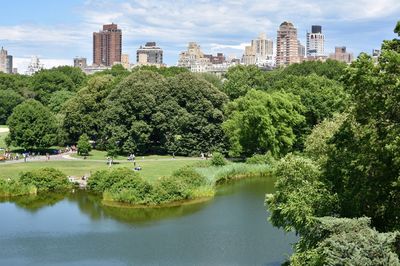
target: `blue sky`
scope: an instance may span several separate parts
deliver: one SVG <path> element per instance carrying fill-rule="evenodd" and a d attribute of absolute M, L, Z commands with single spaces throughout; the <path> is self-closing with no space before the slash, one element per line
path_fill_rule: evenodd
<path fill-rule="evenodd" d="M 379 48 L 382 40 L 395 38 L 393 31 L 396 21 L 400 19 L 400 0 L 360 0 L 344 1 L 332 0 L 328 1 L 318 0 L 269 0 L 201 0 L 197 1 L 187 0 L 166 1 L 136 0 L 22 0 L 8 1 L 2 0 L 0 4 L 2 8 L 0 19 L 0 46 L 4 46 L 15 58 L 15 64 L 22 72 L 32 55 L 38 55 L 47 67 L 63 64 L 72 64 L 72 57 L 83 56 L 88 58 L 90 64 L 92 60 L 92 32 L 97 31 L 106 23 L 116 22 L 123 31 L 123 52 L 129 54 L 132 62 L 135 58 L 136 48 L 148 41 L 156 41 L 164 50 L 165 62 L 170 65 L 176 64 L 179 52 L 185 49 L 189 41 L 197 41 L 205 53 L 223 52 L 228 55 L 241 57 L 245 45 L 262 32 L 275 41 L 277 28 L 282 21 L 289 20 L 297 27 L 299 40 L 305 45 L 305 35 L 312 25 L 322 25 L 326 40 L 326 53 L 332 52 L 335 46 L 345 46 L 356 55 L 363 51 L 368 52 L 375 48 Z"/>

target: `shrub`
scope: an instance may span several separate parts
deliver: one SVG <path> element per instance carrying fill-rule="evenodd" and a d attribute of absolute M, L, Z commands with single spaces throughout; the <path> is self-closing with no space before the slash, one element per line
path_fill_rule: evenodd
<path fill-rule="evenodd" d="M 104 198 L 106 199 L 108 198 L 112 200 L 134 204 L 144 204 L 148 203 L 148 197 L 150 193 L 151 195 L 152 190 L 152 186 L 146 181 L 142 178 L 136 175 L 137 176 L 130 176 L 123 179 L 119 181 L 112 185 L 112 187 L 104 192 Z"/>
<path fill-rule="evenodd" d="M 120 181 L 125 179 L 138 177 L 137 173 L 128 168 L 114 168 L 116 169 L 108 170 L 103 170 L 95 172 L 88 180 L 88 185 L 87 183 L 88 188 L 96 192 L 102 193 L 106 190 L 111 188 L 114 184 Z"/>
<path fill-rule="evenodd" d="M 154 185 L 154 189 L 151 197 L 153 202 L 157 204 L 165 203 L 182 200 L 190 198 L 190 192 L 187 185 L 178 178 L 173 176 L 169 177 L 162 177 L 156 181 Z"/>
<path fill-rule="evenodd" d="M 36 194 L 37 190 L 35 186 L 22 184 L 19 180 L 20 179 L 15 179 L 5 180 L 0 178 L 0 197 L 5 197 L 20 196 L 25 195 Z"/>
<path fill-rule="evenodd" d="M 251 157 L 246 159 L 246 164 L 267 164 L 272 165 L 275 161 L 274 157 L 272 155 L 269 151 L 268 153 L 264 154 L 256 154 Z"/>
<path fill-rule="evenodd" d="M 173 173 L 173 176 L 179 179 L 183 182 L 189 187 L 193 188 L 194 187 L 198 187 L 206 184 L 207 183 L 207 179 L 203 176 L 196 172 L 194 168 L 190 167 L 184 167 L 177 170 Z"/>
<path fill-rule="evenodd" d="M 19 179 L 22 184 L 27 186 L 32 185 L 36 187 L 38 192 L 45 192 L 50 191 L 54 192 L 69 189 L 73 186 L 68 180 L 66 175 L 60 171 L 56 169 L 52 168 L 41 168 L 43 169 L 32 170 L 34 171 L 26 172 L 21 174 Z"/>
<path fill-rule="evenodd" d="M 227 163 L 224 157 L 221 153 L 216 152 L 216 153 L 213 154 L 211 161 L 211 165 L 216 166 L 223 166 L 227 164 Z"/>
<path fill-rule="evenodd" d="M 78 154 L 82 156 L 87 156 L 91 150 L 92 147 L 91 146 L 89 138 L 87 134 L 82 134 L 79 139 L 77 144 Z"/>

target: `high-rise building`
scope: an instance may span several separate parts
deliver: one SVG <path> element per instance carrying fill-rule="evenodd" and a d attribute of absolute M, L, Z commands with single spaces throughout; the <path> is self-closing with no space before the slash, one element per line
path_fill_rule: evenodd
<path fill-rule="evenodd" d="M 33 56 L 26 72 L 27 75 L 32 75 L 37 72 L 43 69 L 44 68 L 43 64 L 40 63 L 40 59 L 36 56 Z"/>
<path fill-rule="evenodd" d="M 87 66 L 87 59 L 83 57 L 75 57 L 74 60 L 74 67 L 78 67 L 82 69 L 86 68 Z"/>
<path fill-rule="evenodd" d="M 340 46 L 342 47 L 335 47 L 335 53 L 329 55 L 329 58 L 335 60 L 343 62 L 349 64 L 353 61 L 353 54 L 346 51 L 346 47 L 344 46 Z"/>
<path fill-rule="evenodd" d="M 291 64 L 300 62 L 298 47 L 297 30 L 291 22 L 284 21 L 280 26 L 277 32 L 277 44 L 276 65 L 278 67 L 290 65 Z"/>
<path fill-rule="evenodd" d="M 101 66 L 99 65 L 107 66 L 111 66 L 116 63 L 121 63 L 122 45 L 122 31 L 118 28 L 117 24 L 111 23 L 113 24 L 103 25 L 103 30 L 93 33 L 93 65 Z"/>
<path fill-rule="evenodd" d="M 250 46 L 246 46 L 242 59 L 243 64 L 248 65 L 253 65 L 264 66 L 273 64 L 273 40 L 267 39 L 265 34 L 261 33 L 257 39 L 253 39 Z"/>
<path fill-rule="evenodd" d="M 163 50 L 159 47 L 157 47 L 156 42 L 147 42 L 144 46 L 140 46 L 140 47 L 137 51 L 137 63 L 140 65 L 154 65 L 159 66 L 163 65 Z"/>
<path fill-rule="evenodd" d="M 13 73 L 13 57 L 10 55 L 8 55 L 8 52 L 2 47 L 0 51 L 0 72 L 11 74 Z"/>
<path fill-rule="evenodd" d="M 306 49 L 307 56 L 321 57 L 325 56 L 324 48 L 325 42 L 325 37 L 323 33 L 322 32 L 322 27 L 319 25 L 312 25 L 311 29 L 311 33 L 309 32 L 308 31 L 306 36 L 307 40 L 306 46 L 307 50 Z"/>

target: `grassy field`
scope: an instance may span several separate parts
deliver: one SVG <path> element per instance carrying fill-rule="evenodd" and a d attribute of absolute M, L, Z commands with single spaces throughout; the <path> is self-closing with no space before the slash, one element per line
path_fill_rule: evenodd
<path fill-rule="evenodd" d="M 0 163 L 0 178 L 12 178 L 18 176 L 20 172 L 27 171 L 44 167 L 52 167 L 60 170 L 69 176 L 82 176 L 89 173 L 92 173 L 98 170 L 107 169 L 108 165 L 104 162 L 97 162 L 88 160 L 84 161 L 74 161 L 59 161 L 37 162 L 33 162 L 10 164 L 6 164 Z M 137 166 L 141 166 L 143 168 L 139 173 L 144 177 L 150 180 L 153 180 L 161 176 L 166 176 L 171 175 L 171 173 L 181 167 L 195 163 L 198 159 L 174 160 L 164 160 L 154 161 L 147 159 L 150 157 L 145 157 L 144 161 L 137 161 Z M 133 168 L 133 163 L 129 162 L 122 162 L 111 167 L 126 167 Z"/>
<path fill-rule="evenodd" d="M 8 134 L 8 132 L 0 132 L 0 148 L 4 148 L 6 147 L 5 140 L 5 139 Z M 9 128 L 5 125 L 0 125 L 0 128 Z"/>
<path fill-rule="evenodd" d="M 92 150 L 87 158 L 87 160 L 106 160 L 107 156 L 107 152 L 106 151 Z M 137 162 L 139 162 L 143 160 L 147 160 L 149 159 L 153 160 L 162 159 L 172 159 L 172 156 L 169 156 L 152 155 L 148 156 L 144 156 L 144 158 L 141 156 L 136 156 L 135 158 Z M 115 158 L 114 159 L 114 160 L 127 161 L 127 156 L 119 156 Z M 75 158 L 79 158 L 82 159 L 83 157 L 76 154 L 72 154 L 71 157 Z M 187 158 L 185 157 L 175 157 L 178 159 Z"/>

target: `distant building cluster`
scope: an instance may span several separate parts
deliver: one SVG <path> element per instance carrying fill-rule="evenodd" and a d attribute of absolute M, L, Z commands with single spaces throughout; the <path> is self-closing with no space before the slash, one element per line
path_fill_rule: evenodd
<path fill-rule="evenodd" d="M 235 57 L 229 57 L 220 52 L 213 54 L 205 54 L 201 49 L 199 44 L 195 42 L 189 42 L 186 50 L 180 53 L 177 66 L 186 68 L 193 72 L 203 72 L 221 75 L 225 73 L 229 67 L 240 64 L 245 65 L 253 65 L 268 70 L 306 61 L 324 61 L 328 59 L 336 60 L 349 64 L 354 60 L 353 54 L 344 46 L 336 46 L 334 52 L 327 55 L 325 49 L 325 36 L 320 25 L 311 25 L 311 32 L 306 31 L 306 45 L 302 44 L 298 37 L 298 31 L 294 24 L 288 21 L 283 21 L 277 31 L 275 47 L 272 39 L 267 37 L 265 33 L 261 33 L 246 46 L 240 59 Z M 114 65 L 120 64 L 127 69 L 138 66 L 148 66 L 165 67 L 163 49 L 153 41 L 147 42 L 136 50 L 136 59 L 134 63 L 130 62 L 129 54 L 123 53 L 122 40 L 122 31 L 117 24 L 112 23 L 103 25 L 101 30 L 93 33 L 93 60 L 90 66 L 86 57 L 74 57 L 73 62 L 74 67 L 78 67 L 88 74 L 109 69 Z M 2 47 L 0 51 L 0 72 L 11 73 L 17 73 L 17 69 L 13 67 L 13 57 Z M 25 74 L 31 75 L 44 68 L 37 56 L 33 56 Z M 379 50 L 372 50 L 372 56 L 376 63 L 381 52 Z"/>

